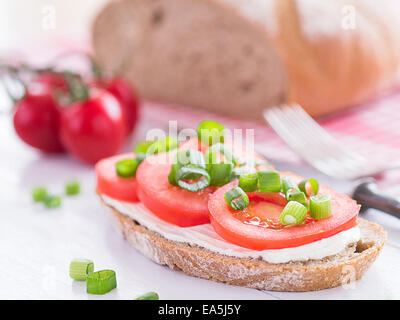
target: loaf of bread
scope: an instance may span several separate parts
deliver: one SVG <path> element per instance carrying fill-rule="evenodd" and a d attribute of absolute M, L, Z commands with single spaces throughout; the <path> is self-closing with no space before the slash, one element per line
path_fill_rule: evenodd
<path fill-rule="evenodd" d="M 395 0 L 373 1 L 367 0 L 129 0 L 117 0 L 109 3 L 97 16 L 93 25 L 93 48 L 96 59 L 106 72 L 124 74 L 134 85 L 145 99 L 204 109 L 237 117 L 243 117 L 261 120 L 262 109 L 289 101 L 299 102 L 313 116 L 328 114 L 349 107 L 372 97 L 382 90 L 393 85 L 400 61 L 400 29 L 397 25 L 400 20 L 399 7 Z"/>

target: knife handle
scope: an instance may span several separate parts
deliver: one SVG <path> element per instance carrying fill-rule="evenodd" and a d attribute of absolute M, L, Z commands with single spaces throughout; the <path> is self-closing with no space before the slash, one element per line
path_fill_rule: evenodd
<path fill-rule="evenodd" d="M 352 198 L 360 204 L 362 209 L 374 208 L 385 212 L 397 217 L 400 218 L 400 201 L 397 199 L 388 195 L 386 195 L 379 191 L 377 185 L 371 181 L 366 181 L 368 182 L 363 182 L 357 186 L 353 194 Z"/>

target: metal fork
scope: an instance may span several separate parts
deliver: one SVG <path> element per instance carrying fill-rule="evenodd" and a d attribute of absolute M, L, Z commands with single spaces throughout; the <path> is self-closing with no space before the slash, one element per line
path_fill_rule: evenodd
<path fill-rule="evenodd" d="M 299 104 L 292 104 L 266 109 L 263 113 L 264 118 L 274 130 L 291 148 L 294 152 L 300 156 L 313 167 L 327 175 L 341 179 L 352 180 L 364 177 L 373 177 L 383 172 L 391 169 L 400 168 L 400 162 L 395 162 L 380 168 L 373 167 L 366 158 L 354 152 L 349 150 L 336 140 L 305 112 Z"/>

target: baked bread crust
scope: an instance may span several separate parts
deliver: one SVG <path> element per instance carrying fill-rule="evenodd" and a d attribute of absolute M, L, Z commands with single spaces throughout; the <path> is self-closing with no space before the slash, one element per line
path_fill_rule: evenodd
<path fill-rule="evenodd" d="M 104 205 L 110 209 L 115 219 L 118 228 L 129 243 L 148 258 L 161 265 L 166 265 L 175 270 L 180 270 L 189 275 L 229 284 L 265 290 L 278 291 L 308 291 L 319 290 L 347 284 L 350 281 L 359 280 L 377 257 L 386 240 L 386 232 L 377 224 L 358 218 L 358 223 L 361 233 L 361 239 L 357 244 L 349 247 L 339 254 L 319 260 L 312 260 L 305 262 L 294 262 L 278 264 L 269 263 L 259 259 L 237 258 L 216 253 L 201 247 L 179 242 L 168 240 L 158 233 L 150 230 L 106 204 L 102 201 Z"/>

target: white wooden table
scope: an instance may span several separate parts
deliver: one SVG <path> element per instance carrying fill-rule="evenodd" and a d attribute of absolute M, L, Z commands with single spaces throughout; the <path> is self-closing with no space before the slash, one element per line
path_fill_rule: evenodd
<path fill-rule="evenodd" d="M 84 165 L 66 156 L 44 156 L 22 143 L 15 135 L 9 116 L 0 116 L 0 293 L 0 299 L 133 299 L 139 295 L 149 291 L 157 291 L 162 299 L 400 299 L 400 220 L 378 212 L 370 212 L 364 217 L 381 223 L 388 232 L 388 242 L 376 262 L 362 279 L 349 288 L 340 287 L 317 292 L 299 293 L 283 293 L 262 291 L 216 283 L 211 281 L 190 277 L 182 273 L 154 263 L 131 248 L 123 238 L 115 231 L 110 223 L 109 214 L 100 204 L 94 192 L 94 173 L 92 168 Z M 71 280 L 68 274 L 69 262 L 76 257 L 94 259 L 95 269 L 111 268 L 117 272 L 118 288 L 103 296 L 93 296 L 86 293 L 85 283 Z M 76 197 L 63 198 L 61 208 L 50 210 L 32 202 L 30 191 L 33 185 L 45 185 L 51 192 L 62 193 L 65 181 L 72 178 L 78 179 L 81 183 L 82 193 Z"/>

